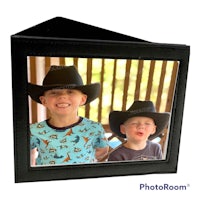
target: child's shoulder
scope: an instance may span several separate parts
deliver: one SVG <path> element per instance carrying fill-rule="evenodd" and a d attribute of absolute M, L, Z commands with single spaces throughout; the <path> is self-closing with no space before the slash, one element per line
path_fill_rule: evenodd
<path fill-rule="evenodd" d="M 46 120 L 43 121 L 30 124 L 30 128 L 42 128 L 46 126 Z"/>
<path fill-rule="evenodd" d="M 90 126 L 95 128 L 98 127 L 102 127 L 101 123 L 94 121 L 90 119 L 84 117 L 82 120 L 81 125 L 83 125 Z"/>
<path fill-rule="evenodd" d="M 100 123 L 87 118 L 83 117 L 82 122 L 82 123 L 95 124 L 100 124 Z"/>
<path fill-rule="evenodd" d="M 147 146 L 151 148 L 156 148 L 154 149 L 158 148 L 161 148 L 161 145 L 159 143 L 148 140 L 147 142 Z"/>

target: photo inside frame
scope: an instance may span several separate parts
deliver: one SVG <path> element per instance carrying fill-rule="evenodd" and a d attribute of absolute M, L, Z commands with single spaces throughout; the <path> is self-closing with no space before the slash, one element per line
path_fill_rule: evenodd
<path fill-rule="evenodd" d="M 79 110 L 79 116 L 88 118 L 102 124 L 105 131 L 105 135 L 109 142 L 109 152 L 106 156 L 102 158 L 101 162 L 112 162 L 107 160 L 110 153 L 126 143 L 126 138 L 122 138 L 118 136 L 110 130 L 108 116 L 111 111 L 124 111 L 128 109 L 135 100 L 146 101 L 151 101 L 154 103 L 157 112 L 171 112 L 174 98 L 174 94 L 179 66 L 179 61 L 165 60 L 151 60 L 127 59 L 105 58 L 94 58 L 72 57 L 53 57 L 27 56 L 27 63 L 28 82 L 38 85 L 42 85 L 42 81 L 52 65 L 67 66 L 75 66 L 83 79 L 84 84 L 89 84 L 97 82 L 101 84 L 101 90 L 98 98 L 86 106 L 81 106 Z M 42 105 L 35 102 L 29 96 L 29 122 L 30 124 L 42 121 L 49 118 L 49 111 Z M 160 144 L 162 149 L 162 160 L 166 159 L 170 121 L 167 127 L 164 129 L 162 133 L 155 137 L 150 138 L 152 141 Z M 143 159 L 138 156 L 138 160 L 132 160 L 136 161 Z M 67 162 L 62 164 L 67 166 Z M 90 164 L 95 164 L 95 162 L 91 162 Z M 54 154 L 57 154 L 56 149 Z M 153 157 L 148 159 L 153 159 Z M 38 167 L 37 165 L 33 167 Z"/>

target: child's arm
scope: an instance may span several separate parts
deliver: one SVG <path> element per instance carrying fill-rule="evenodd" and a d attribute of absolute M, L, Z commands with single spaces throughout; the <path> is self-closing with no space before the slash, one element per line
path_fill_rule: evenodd
<path fill-rule="evenodd" d="M 103 157 L 104 158 L 108 155 L 109 147 L 108 146 L 106 147 L 100 148 L 96 148 L 96 151 L 95 156 L 98 162 L 99 162 L 103 161 Z"/>
<path fill-rule="evenodd" d="M 32 166 L 36 166 L 36 162 L 37 152 L 37 148 L 35 148 L 31 150 L 30 153 L 30 165 Z"/>

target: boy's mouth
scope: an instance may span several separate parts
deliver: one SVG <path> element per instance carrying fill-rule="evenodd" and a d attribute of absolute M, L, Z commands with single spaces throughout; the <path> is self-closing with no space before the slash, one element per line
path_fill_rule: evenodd
<path fill-rule="evenodd" d="M 143 136 L 143 132 L 137 132 L 137 135 L 142 136 Z"/>
<path fill-rule="evenodd" d="M 59 103 L 55 105 L 59 108 L 65 108 L 70 106 L 70 104 L 68 103 Z"/>

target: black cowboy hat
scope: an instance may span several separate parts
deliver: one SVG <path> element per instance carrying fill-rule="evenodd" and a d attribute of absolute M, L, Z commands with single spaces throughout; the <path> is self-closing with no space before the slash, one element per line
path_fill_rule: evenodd
<path fill-rule="evenodd" d="M 121 133 L 120 130 L 120 125 L 122 124 L 128 119 L 132 117 L 141 116 L 152 118 L 154 120 L 156 127 L 156 131 L 153 135 L 149 136 L 149 138 L 150 140 L 155 138 L 162 133 L 162 132 L 169 122 L 170 113 L 164 112 L 165 113 L 160 113 L 156 112 L 155 108 L 152 102 L 150 101 L 135 101 L 130 107 L 127 111 L 114 111 L 110 112 L 109 117 L 109 121 L 110 127 L 113 132 L 119 136 L 123 138 L 126 138 L 126 135 Z"/>
<path fill-rule="evenodd" d="M 45 91 L 52 89 L 58 88 L 67 89 L 74 89 L 78 90 L 87 95 L 87 100 L 85 104 L 89 103 L 99 96 L 100 89 L 100 85 L 99 83 L 95 83 L 86 85 L 83 85 L 83 83 L 82 79 L 77 70 L 75 66 L 58 66 L 54 65 L 50 67 L 50 69 L 46 75 L 41 86 L 30 83 L 28 83 L 28 93 L 31 97 L 32 99 L 38 103 L 41 103 L 39 97 L 43 95 Z"/>

